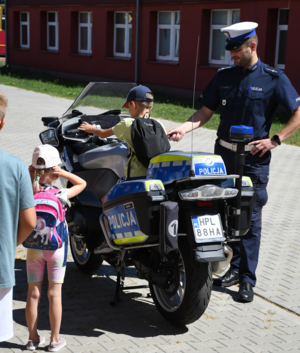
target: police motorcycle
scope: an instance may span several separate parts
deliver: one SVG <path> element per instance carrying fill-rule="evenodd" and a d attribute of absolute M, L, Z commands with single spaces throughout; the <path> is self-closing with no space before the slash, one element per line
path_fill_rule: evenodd
<path fill-rule="evenodd" d="M 105 259 L 118 273 L 114 304 L 118 301 L 120 291 L 144 286 L 124 287 L 125 268 L 131 266 L 136 268 L 137 277 L 149 283 L 151 296 L 157 308 L 163 317 L 175 325 L 187 325 L 197 320 L 205 311 L 208 305 L 212 288 L 212 273 L 220 274 L 228 268 L 232 256 L 232 252 L 228 243 L 244 235 L 249 230 L 252 211 L 254 192 L 250 178 L 242 178 L 245 159 L 244 146 L 253 138 L 253 128 L 241 126 L 232 127 L 231 138 L 237 147 L 236 158 L 239 169 L 239 175 L 227 175 L 224 163 L 220 156 L 209 153 L 172 151 L 156 156 L 150 161 L 146 179 L 132 180 L 117 184 L 118 179 L 124 176 L 128 153 L 128 145 L 114 137 L 102 139 L 78 130 L 79 125 L 84 121 L 106 128 L 112 127 L 129 115 L 117 110 L 102 111 L 100 108 L 113 97 L 120 97 L 119 107 L 132 85 L 121 83 L 90 83 L 83 90 L 71 106 L 62 117 L 43 117 L 42 121 L 48 128 L 40 134 L 41 141 L 55 146 L 61 152 L 62 167 L 86 180 L 87 186 L 83 192 L 71 201 L 71 206 L 67 212 L 71 251 L 75 263 L 82 272 L 90 274 L 97 270 Z M 101 244 L 108 245 L 101 249 Z"/>

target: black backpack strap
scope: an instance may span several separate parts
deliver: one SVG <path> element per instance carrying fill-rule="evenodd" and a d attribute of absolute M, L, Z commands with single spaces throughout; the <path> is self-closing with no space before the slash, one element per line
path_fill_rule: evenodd
<path fill-rule="evenodd" d="M 46 189 L 44 189 L 45 191 L 48 187 L 49 190 L 49 188 L 54 189 L 59 189 L 55 186 L 50 185 L 52 184 L 44 183 L 38 183 Z"/>
<path fill-rule="evenodd" d="M 65 248 L 64 246 L 64 257 L 63 266 L 66 266 L 67 261 L 68 249 L 68 232 L 65 237 L 66 238 L 62 240 L 64 244 Z M 66 220 L 63 221 L 66 222 Z"/>
<path fill-rule="evenodd" d="M 133 150 L 129 147 L 129 152 L 128 157 L 129 161 L 127 167 L 127 179 L 129 182 L 130 178 L 131 166 L 131 161 L 134 154 Z"/>

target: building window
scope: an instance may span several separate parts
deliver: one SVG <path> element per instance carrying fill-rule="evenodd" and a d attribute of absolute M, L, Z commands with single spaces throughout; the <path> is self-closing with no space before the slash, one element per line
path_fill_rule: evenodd
<path fill-rule="evenodd" d="M 4 4 L 2 8 L 1 6 L 1 24 L 0 28 L 1 28 L 0 30 L 5 31 L 5 23 L 6 19 L 5 12 L 5 8 Z"/>
<path fill-rule="evenodd" d="M 78 52 L 80 53 L 84 53 L 91 54 L 92 52 L 92 13 L 90 12 L 79 12 L 79 23 L 78 44 Z"/>
<path fill-rule="evenodd" d="M 28 48 L 30 47 L 29 28 L 29 13 L 25 12 L 20 12 L 20 47 L 23 48 Z"/>
<path fill-rule="evenodd" d="M 224 34 L 219 30 L 222 28 L 240 22 L 240 9 L 234 9 L 232 10 L 212 10 L 211 13 L 210 39 L 209 59 L 209 63 L 215 64 L 228 65 L 232 63 L 231 61 L 230 52 L 225 50 L 225 38 Z"/>
<path fill-rule="evenodd" d="M 180 11 L 176 11 L 170 12 L 162 11 L 164 12 L 158 12 L 157 27 L 157 43 L 156 58 L 160 60 L 177 61 L 179 60 L 179 51 L 180 29 Z"/>
<path fill-rule="evenodd" d="M 47 49 L 50 50 L 58 50 L 58 13 L 56 12 L 47 12 Z"/>
<path fill-rule="evenodd" d="M 276 67 L 281 69 L 285 69 L 285 57 L 286 53 L 287 35 L 288 27 L 289 9 L 280 9 L 278 15 L 277 35 L 276 40 L 276 50 L 275 65 Z"/>
<path fill-rule="evenodd" d="M 132 12 L 115 12 L 114 15 L 114 56 L 131 57 L 132 35 Z"/>

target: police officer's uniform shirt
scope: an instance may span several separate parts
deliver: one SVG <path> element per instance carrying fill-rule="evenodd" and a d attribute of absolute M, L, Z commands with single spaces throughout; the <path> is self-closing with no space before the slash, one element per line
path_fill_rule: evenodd
<path fill-rule="evenodd" d="M 274 117 L 277 109 L 280 104 L 287 112 L 291 112 L 300 106 L 300 97 L 285 74 L 280 70 L 272 68 L 258 60 L 257 63 L 243 71 L 240 67 L 235 66 L 220 69 L 204 91 L 200 96 L 199 101 L 206 107 L 214 111 L 220 106 L 220 124 L 217 133 L 218 137 L 226 141 L 230 141 L 229 133 L 231 125 L 245 125 L 254 127 L 254 140 L 262 139 L 267 137 Z"/>

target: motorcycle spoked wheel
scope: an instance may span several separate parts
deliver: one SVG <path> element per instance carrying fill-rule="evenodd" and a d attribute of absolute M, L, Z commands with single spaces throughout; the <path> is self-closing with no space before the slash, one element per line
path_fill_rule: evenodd
<path fill-rule="evenodd" d="M 101 265 L 103 261 L 101 257 L 101 255 L 95 254 L 94 253 L 94 249 L 90 250 L 87 246 L 86 242 L 83 241 L 85 240 L 79 240 L 74 237 L 75 236 L 70 235 L 70 249 L 71 247 L 72 256 L 76 265 L 80 271 L 87 274 L 91 274 L 98 270 Z"/>
<path fill-rule="evenodd" d="M 155 304 L 161 315 L 167 320 L 176 326 L 183 326 L 194 322 L 202 316 L 208 305 L 212 289 L 212 274 L 210 264 L 197 262 L 195 259 L 194 251 L 190 247 L 186 237 L 179 237 L 179 246 L 180 256 L 177 275 L 179 278 L 179 285 L 174 296 L 172 285 L 168 290 L 160 288 L 150 284 L 150 291 Z"/>

